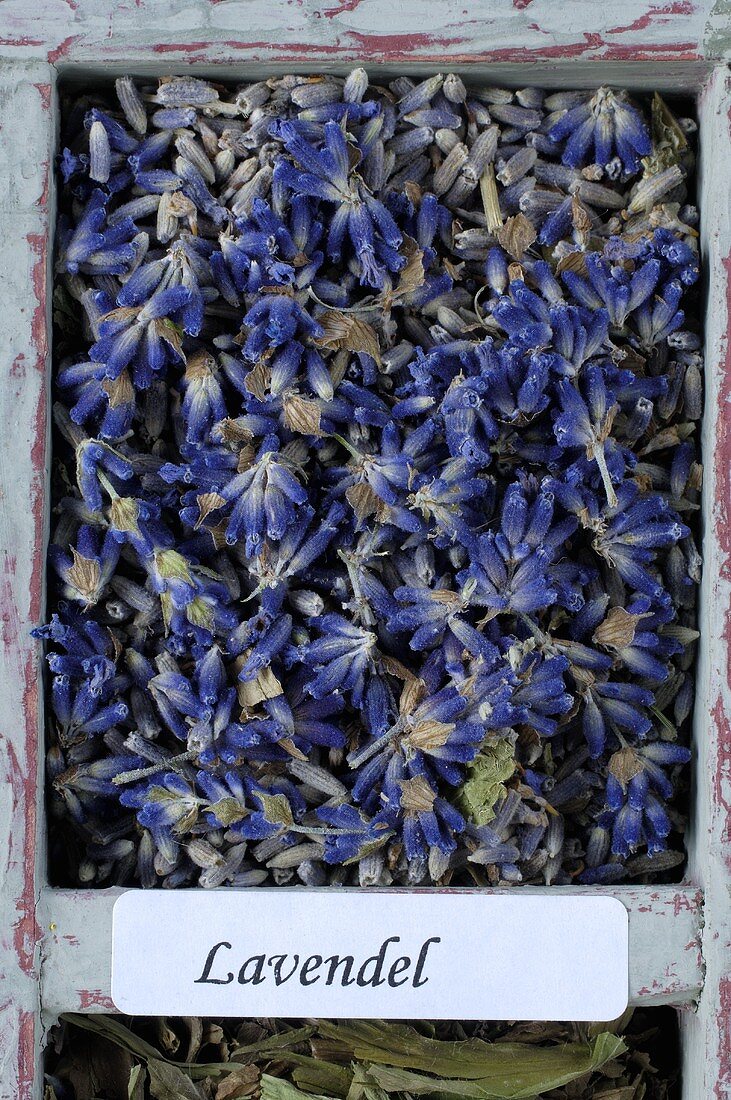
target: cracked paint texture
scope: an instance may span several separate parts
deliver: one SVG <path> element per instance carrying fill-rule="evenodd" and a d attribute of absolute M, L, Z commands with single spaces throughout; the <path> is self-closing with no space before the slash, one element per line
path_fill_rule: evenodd
<path fill-rule="evenodd" d="M 152 55 L 156 50 L 168 59 L 226 62 L 245 57 L 251 60 L 365 59 L 372 63 L 413 60 L 505 62 L 568 59 L 628 61 L 642 59 L 688 60 L 727 57 L 729 42 L 723 0 L 622 0 L 612 5 L 587 4 L 584 0 L 493 0 L 489 5 L 441 0 L 421 0 L 416 21 L 411 3 L 392 4 L 385 0 L 120 0 L 47 0 L 29 5 L 26 0 L 3 0 L 0 18 L 0 52 L 14 56 L 42 58 L 55 63 Z"/>

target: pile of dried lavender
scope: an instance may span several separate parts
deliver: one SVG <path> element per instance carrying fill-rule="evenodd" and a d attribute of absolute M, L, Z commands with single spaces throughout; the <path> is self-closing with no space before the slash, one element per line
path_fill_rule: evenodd
<path fill-rule="evenodd" d="M 53 620 L 37 633 L 51 644 L 52 873 L 65 882 L 183 885 L 600 882 L 657 876 L 681 861 L 683 815 L 672 804 L 692 702 L 695 586 L 701 564 L 690 527 L 700 499 L 696 428 L 701 412 L 700 338 L 684 298 L 698 278 L 697 211 L 688 202 L 693 122 L 676 118 L 658 95 L 651 102 L 604 88 L 595 93 L 467 88 L 455 74 L 377 86 L 358 68 L 346 78 L 285 76 L 231 90 L 185 76 L 138 87 L 128 78 L 66 104 L 58 254 L 55 489 L 58 519 L 49 554 L 58 582 Z"/>
<path fill-rule="evenodd" d="M 417 1096 L 472 1098 L 476 1100 L 541 1100 L 671 1100 L 677 1078 L 677 1043 L 668 1045 L 669 1033 L 678 1031 L 671 1011 L 630 1012 L 614 1025 L 419 1022 L 412 1025 L 369 1021 L 208 1020 L 195 1017 L 142 1020 L 99 1016 L 65 1016 L 58 1030 L 47 1065 L 47 1100 L 172 1100 L 304 1100 L 309 1096 L 355 1100 L 405 1100 Z"/>

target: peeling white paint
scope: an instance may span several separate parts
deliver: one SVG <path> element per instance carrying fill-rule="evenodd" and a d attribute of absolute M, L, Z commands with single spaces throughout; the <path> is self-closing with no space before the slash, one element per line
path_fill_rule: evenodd
<path fill-rule="evenodd" d="M 511 61 L 603 59 L 611 61 L 726 57 L 727 39 L 723 33 L 723 11 L 710 0 L 680 0 L 676 3 L 621 0 L 611 5 L 575 0 L 491 0 L 491 4 L 460 4 L 452 0 L 424 0 L 417 6 L 380 0 L 318 0 L 306 3 L 277 0 L 75 0 L 49 0 L 29 5 L 26 0 L 4 0 L 0 25 L 3 50 L 19 58 L 41 57 L 69 63 L 139 52 L 140 48 L 183 44 L 164 60 L 184 59 L 192 46 L 197 56 L 209 46 L 219 50 L 218 58 L 209 50 L 210 60 L 224 60 L 227 50 L 268 58 L 287 56 L 304 61 L 339 56 L 363 60 L 450 59 L 454 61 Z"/>

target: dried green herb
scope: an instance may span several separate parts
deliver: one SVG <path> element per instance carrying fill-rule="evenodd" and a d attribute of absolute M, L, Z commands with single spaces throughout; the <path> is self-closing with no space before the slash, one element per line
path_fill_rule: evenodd
<path fill-rule="evenodd" d="M 493 1044 L 481 1057 L 483 1076 L 467 1079 L 463 1075 L 455 1077 L 434 1077 L 389 1066 L 371 1065 L 368 1071 L 370 1077 L 388 1093 L 405 1093 L 438 1097 L 459 1097 L 474 1100 L 527 1100 L 592 1073 L 627 1050 L 622 1040 L 608 1033 L 603 1033 L 590 1043 L 562 1045 L 547 1049 L 520 1044 Z M 453 1061 L 452 1074 L 460 1070 L 459 1055 Z"/>
<path fill-rule="evenodd" d="M 628 1013 L 614 1024 L 496 1023 L 345 1021 L 314 1020 L 304 1026 L 283 1020 L 215 1021 L 192 1018 L 127 1019 L 123 1017 L 63 1015 L 54 1051 L 48 1058 L 48 1086 L 43 1100 L 301 1100 L 402 1100 L 422 1096 L 443 1100 L 456 1097 L 472 1100 L 669 1100 L 673 1097 L 674 1065 L 668 1065 L 668 1035 L 652 1025 L 653 1018 L 675 1028 L 674 1014 L 659 1011 Z"/>
<path fill-rule="evenodd" d="M 502 740 L 484 746 L 478 756 L 465 769 L 466 778 L 453 801 L 468 820 L 478 825 L 485 825 L 495 817 L 495 806 L 504 788 L 504 783 L 513 776 L 515 769 L 514 753 L 512 743 L 507 740 Z"/>

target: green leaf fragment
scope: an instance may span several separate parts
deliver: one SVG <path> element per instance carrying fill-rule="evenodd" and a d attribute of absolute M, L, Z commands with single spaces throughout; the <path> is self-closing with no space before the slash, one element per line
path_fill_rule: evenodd
<path fill-rule="evenodd" d="M 669 720 L 667 716 L 660 711 L 656 706 L 650 706 L 650 710 L 667 733 L 671 735 L 670 739 L 673 741 L 677 741 L 677 730 L 674 724 Z"/>
<path fill-rule="evenodd" d="M 608 1033 L 603 1033 L 589 1044 L 574 1043 L 547 1048 L 521 1044 L 485 1044 L 489 1049 L 483 1060 L 484 1075 L 469 1079 L 462 1077 L 435 1077 L 387 1065 L 371 1064 L 367 1073 L 386 1092 L 405 1092 L 415 1096 L 430 1096 L 443 1100 L 455 1096 L 471 1100 L 532 1100 L 543 1093 L 567 1084 L 599 1069 L 627 1049 L 622 1040 Z M 452 1071 L 459 1069 L 456 1059 Z"/>
<path fill-rule="evenodd" d="M 269 823 L 275 825 L 290 826 L 294 824 L 294 821 L 290 805 L 286 797 L 283 794 L 269 795 L 258 791 L 257 798 L 261 803 L 265 820 Z"/>
<path fill-rule="evenodd" d="M 318 1094 L 306 1093 L 302 1091 L 286 1079 L 263 1074 L 261 1080 L 261 1100 L 307 1100 L 329 1100 L 329 1098 Z"/>
<path fill-rule="evenodd" d="M 128 1084 L 128 1100 L 144 1100 L 145 1070 L 142 1064 L 139 1063 L 134 1066 L 130 1072 Z"/>
<path fill-rule="evenodd" d="M 249 809 L 243 806 L 234 797 L 226 797 L 208 807 L 208 811 L 212 813 L 223 826 L 227 827 L 246 818 L 251 812 Z"/>
<path fill-rule="evenodd" d="M 194 1084 L 189 1075 L 176 1066 L 156 1059 L 150 1059 L 148 1065 L 150 1094 L 157 1100 L 205 1100 L 205 1093 Z"/>
<path fill-rule="evenodd" d="M 320 1033 L 341 1043 L 354 1059 L 370 1064 L 368 1072 L 378 1085 L 388 1092 L 401 1091 L 425 1095 L 461 1095 L 479 1100 L 519 1100 L 558 1086 L 599 1068 L 626 1049 L 621 1039 L 607 1032 L 602 1033 L 589 1043 L 566 1044 L 562 1046 L 542 1047 L 521 1043 L 495 1043 L 477 1039 L 451 1042 L 429 1038 L 408 1025 L 386 1024 L 379 1021 L 350 1021 L 338 1023 L 319 1021 Z M 400 1075 L 400 1070 L 419 1071 Z M 426 1073 L 437 1075 L 433 1077 L 419 1076 Z"/>
<path fill-rule="evenodd" d="M 323 1093 L 330 1097 L 345 1098 L 349 1091 L 354 1074 L 347 1068 L 323 1061 L 301 1056 L 298 1064 L 292 1073 L 295 1083 L 307 1093 Z"/>
<path fill-rule="evenodd" d="M 495 806 L 504 790 L 504 784 L 513 776 L 515 769 L 514 749 L 510 740 L 502 740 L 484 746 L 474 761 L 467 765 L 465 781 L 458 790 L 453 802 L 471 824 L 487 825 L 495 817 Z"/>
<path fill-rule="evenodd" d="M 305 1041 L 316 1034 L 317 1028 L 311 1024 L 303 1027 L 276 1033 L 253 1044 L 235 1047 L 231 1052 L 232 1057 L 242 1060 L 245 1059 L 249 1060 L 258 1055 L 262 1055 L 296 1046 Z"/>

